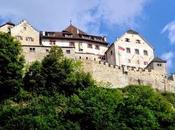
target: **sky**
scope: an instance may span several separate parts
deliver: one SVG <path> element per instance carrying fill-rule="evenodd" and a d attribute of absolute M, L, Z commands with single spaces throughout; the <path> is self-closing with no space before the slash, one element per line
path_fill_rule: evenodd
<path fill-rule="evenodd" d="M 38 30 L 43 31 L 61 31 L 69 25 L 71 20 L 73 25 L 88 33 L 98 35 L 106 36 L 109 43 L 112 43 L 129 29 L 132 29 L 138 32 L 154 47 L 155 51 L 155 55 L 167 61 L 167 66 L 169 73 L 175 73 L 175 8 L 175 1 L 171 0 L 107 0 L 0 0 L 0 24 L 10 21 L 17 24 L 23 19 L 26 20 Z"/>

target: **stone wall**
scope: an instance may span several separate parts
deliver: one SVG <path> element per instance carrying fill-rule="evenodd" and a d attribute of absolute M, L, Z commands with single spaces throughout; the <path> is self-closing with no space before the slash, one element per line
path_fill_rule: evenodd
<path fill-rule="evenodd" d="M 111 65 L 107 63 L 98 61 L 94 61 L 87 59 L 81 59 L 82 63 L 83 61 L 84 70 L 91 73 L 94 79 L 100 82 L 110 83 L 111 84 L 113 88 L 122 88 L 128 85 L 142 85 L 151 85 L 153 88 L 158 90 L 162 92 L 166 91 L 169 92 L 175 92 L 175 79 L 173 79 L 169 80 L 166 74 L 163 74 L 158 71 L 145 69 L 132 67 L 126 66 L 121 66 Z"/>
<path fill-rule="evenodd" d="M 41 61 L 49 52 L 51 48 L 50 46 L 36 46 L 32 45 L 34 46 L 30 45 L 32 46 L 26 45 L 24 45 L 22 46 L 23 52 L 22 54 L 24 55 L 26 62 L 26 63 L 30 63 L 36 61 L 36 60 Z M 63 47 L 61 48 L 63 52 L 63 53 L 66 57 L 73 58 L 75 57 L 75 53 L 74 48 L 70 47 Z M 67 52 L 68 51 L 70 52 Z"/>

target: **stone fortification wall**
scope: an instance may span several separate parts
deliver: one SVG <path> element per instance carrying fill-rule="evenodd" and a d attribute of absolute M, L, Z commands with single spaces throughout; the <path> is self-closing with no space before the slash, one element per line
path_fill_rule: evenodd
<path fill-rule="evenodd" d="M 87 59 L 81 59 L 82 63 L 83 63 L 84 69 L 86 72 L 90 72 L 95 80 L 99 81 L 97 82 L 102 82 L 109 83 L 111 84 L 113 88 L 122 88 L 128 85 L 142 85 L 151 85 L 153 88 L 163 92 L 165 91 L 170 92 L 175 92 L 175 79 L 173 79 L 169 80 L 167 76 L 167 75 L 155 70 L 151 70 L 133 67 L 127 66 L 121 66 L 111 65 L 105 62 L 95 61 Z"/>

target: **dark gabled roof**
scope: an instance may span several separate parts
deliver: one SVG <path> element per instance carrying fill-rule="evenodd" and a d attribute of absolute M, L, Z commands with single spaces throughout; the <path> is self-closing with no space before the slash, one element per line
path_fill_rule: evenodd
<path fill-rule="evenodd" d="M 63 39 L 70 40 L 78 40 L 85 41 L 94 42 L 105 45 L 106 47 L 108 44 L 105 39 L 105 37 L 100 36 L 90 35 L 79 29 L 71 24 L 68 27 L 61 32 L 40 32 L 41 37 L 44 39 L 61 39 L 65 40 Z"/>
<path fill-rule="evenodd" d="M 127 33 L 132 34 L 139 34 L 139 33 L 135 31 L 130 29 L 130 30 L 127 31 Z"/>
<path fill-rule="evenodd" d="M 15 26 L 15 24 L 9 21 L 10 22 L 3 23 L 5 24 L 0 25 L 0 27 L 7 25 L 10 25 Z"/>
<path fill-rule="evenodd" d="M 156 57 L 150 62 L 157 62 L 162 63 L 166 63 L 166 61 L 161 59 L 157 57 Z"/>
<path fill-rule="evenodd" d="M 67 27 L 67 28 L 62 31 L 62 32 L 66 32 L 74 34 L 82 34 L 86 35 L 87 33 L 84 32 L 71 24 Z"/>

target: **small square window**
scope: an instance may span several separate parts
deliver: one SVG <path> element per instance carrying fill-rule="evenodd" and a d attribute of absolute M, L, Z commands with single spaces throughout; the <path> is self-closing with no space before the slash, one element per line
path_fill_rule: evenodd
<path fill-rule="evenodd" d="M 23 37 L 19 35 L 15 37 L 18 39 L 16 40 L 23 40 Z"/>
<path fill-rule="evenodd" d="M 129 38 L 125 38 L 125 42 L 130 42 L 130 39 Z"/>
<path fill-rule="evenodd" d="M 146 55 L 148 55 L 148 51 L 146 50 L 144 50 L 144 55 L 148 56 Z"/>
<path fill-rule="evenodd" d="M 132 53 L 131 52 L 130 48 L 126 48 L 126 52 L 128 53 Z"/>
<path fill-rule="evenodd" d="M 128 63 L 131 63 L 131 59 L 128 59 Z"/>
<path fill-rule="evenodd" d="M 30 52 L 35 52 L 35 48 L 30 48 L 30 50 L 29 48 Z"/>
<path fill-rule="evenodd" d="M 69 45 L 71 47 L 75 47 L 75 43 L 74 42 L 70 42 Z"/>
<path fill-rule="evenodd" d="M 55 45 L 56 43 L 56 41 L 54 40 L 50 40 L 50 45 Z"/>
<path fill-rule="evenodd" d="M 135 49 L 135 54 L 139 55 L 139 50 L 137 49 Z"/>
<path fill-rule="evenodd" d="M 97 46 L 96 44 L 95 49 L 99 50 L 100 49 L 98 44 Z"/>
<path fill-rule="evenodd" d="M 88 44 L 88 48 L 92 48 L 92 44 Z"/>
<path fill-rule="evenodd" d="M 163 65 L 161 64 L 157 64 L 157 66 L 161 67 Z"/>
<path fill-rule="evenodd" d="M 27 27 L 26 26 L 22 27 L 25 29 L 23 30 L 27 30 Z"/>
<path fill-rule="evenodd" d="M 136 43 L 140 44 L 141 43 L 140 40 L 136 40 Z"/>
<path fill-rule="evenodd" d="M 30 41 L 33 42 L 35 40 L 31 37 L 26 37 L 26 41 Z"/>
<path fill-rule="evenodd" d="M 66 50 L 66 53 L 69 54 L 71 53 L 70 50 Z"/>
<path fill-rule="evenodd" d="M 46 49 L 46 52 L 49 52 L 49 49 Z"/>
<path fill-rule="evenodd" d="M 148 61 L 147 63 L 145 60 L 144 65 L 148 65 Z"/>

